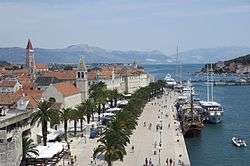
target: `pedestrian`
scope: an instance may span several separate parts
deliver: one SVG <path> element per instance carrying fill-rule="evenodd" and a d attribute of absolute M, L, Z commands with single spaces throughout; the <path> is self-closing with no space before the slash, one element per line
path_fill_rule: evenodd
<path fill-rule="evenodd" d="M 152 162 L 150 157 L 149 162 L 149 166 L 152 166 Z"/>
<path fill-rule="evenodd" d="M 134 152 L 134 146 L 132 146 L 131 150 L 132 148 L 132 152 Z"/>
<path fill-rule="evenodd" d="M 171 158 L 170 157 L 169 163 L 170 161 L 170 166 L 172 166 L 172 162 L 173 162 Z"/>
<path fill-rule="evenodd" d="M 145 158 L 145 162 L 146 166 L 148 166 L 148 160 L 149 159 Z"/>
<path fill-rule="evenodd" d="M 166 165 L 168 166 L 168 157 L 166 160 Z"/>

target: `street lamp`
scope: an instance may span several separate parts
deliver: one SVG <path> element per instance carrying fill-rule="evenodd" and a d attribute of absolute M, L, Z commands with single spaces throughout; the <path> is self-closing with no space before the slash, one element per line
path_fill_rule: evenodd
<path fill-rule="evenodd" d="M 159 151 L 158 155 L 159 157 L 158 162 L 158 166 L 161 166 L 161 155 L 160 157 L 161 150 L 161 146 L 159 146 Z"/>

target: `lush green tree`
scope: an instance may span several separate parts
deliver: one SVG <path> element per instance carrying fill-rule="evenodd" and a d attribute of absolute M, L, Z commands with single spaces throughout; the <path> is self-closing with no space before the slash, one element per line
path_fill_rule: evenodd
<path fill-rule="evenodd" d="M 47 144 L 47 133 L 48 135 L 47 127 L 49 122 L 56 123 L 54 122 L 58 122 L 58 111 L 53 109 L 53 102 L 49 102 L 45 100 L 39 102 L 38 106 L 38 110 L 33 113 L 31 123 L 32 125 L 36 123 L 37 122 L 39 126 L 40 124 L 42 125 L 42 129 L 43 145 L 46 146 Z"/>
<path fill-rule="evenodd" d="M 84 111 L 84 114 L 86 117 L 88 125 L 90 122 L 91 116 L 93 121 L 94 114 L 96 107 L 96 106 L 93 99 L 90 98 L 80 104 L 78 107 L 79 109 Z"/>
<path fill-rule="evenodd" d="M 97 106 L 98 117 L 98 121 L 100 120 L 101 108 L 101 104 L 104 108 L 105 107 L 105 103 L 108 101 L 106 101 L 107 97 L 107 87 L 105 83 L 101 82 L 98 82 L 100 83 L 94 84 L 92 85 L 90 89 L 90 98 L 92 98 Z"/>
<path fill-rule="evenodd" d="M 68 121 L 71 119 L 72 115 L 74 112 L 72 108 L 64 108 L 60 110 L 59 113 L 59 117 L 61 122 L 63 122 L 64 126 L 64 135 L 65 141 L 67 141 Z"/>
<path fill-rule="evenodd" d="M 122 161 L 123 161 L 123 158 L 126 153 L 125 147 L 123 145 L 115 144 L 111 141 L 113 141 L 112 138 L 110 138 L 106 139 L 100 140 L 101 144 L 95 149 L 93 156 L 95 159 L 98 156 L 103 154 L 104 156 L 105 161 L 108 163 L 108 166 L 112 166 L 112 162 L 118 160 L 118 159 Z"/>
<path fill-rule="evenodd" d="M 33 158 L 34 156 L 38 156 L 39 154 L 38 150 L 36 149 L 36 145 L 35 145 L 33 140 L 27 137 L 23 137 L 22 142 L 22 151 L 23 149 L 22 164 L 20 165 L 26 165 L 27 156 L 29 158 Z"/>
<path fill-rule="evenodd" d="M 77 130 L 77 123 L 80 117 L 78 116 L 82 113 L 77 109 L 72 109 L 71 112 L 70 118 L 71 117 L 70 119 L 74 121 L 74 136 L 76 136 Z"/>

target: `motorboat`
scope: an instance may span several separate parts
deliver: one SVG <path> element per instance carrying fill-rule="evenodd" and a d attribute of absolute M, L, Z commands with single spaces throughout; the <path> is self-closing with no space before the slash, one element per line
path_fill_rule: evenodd
<path fill-rule="evenodd" d="M 246 142 L 242 139 L 235 137 L 233 137 L 232 140 L 232 142 L 235 146 L 240 147 L 246 147 L 247 146 Z"/>
<path fill-rule="evenodd" d="M 169 87 L 173 87 L 172 88 L 177 84 L 175 80 L 172 78 L 170 74 L 167 74 L 164 79 L 166 81 L 166 85 Z"/>

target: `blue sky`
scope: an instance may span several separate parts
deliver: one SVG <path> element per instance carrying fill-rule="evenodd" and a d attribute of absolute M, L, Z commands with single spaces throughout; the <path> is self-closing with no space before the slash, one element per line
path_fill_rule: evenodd
<path fill-rule="evenodd" d="M 31 0 L 0 0 L 0 47 L 13 46 L 17 46 L 24 47 L 28 38 L 31 38 L 35 47 L 52 48 L 59 48 L 78 43 L 87 44 L 100 47 L 107 49 L 126 50 L 159 50 L 168 54 L 174 53 L 178 41 L 182 51 L 197 48 L 223 47 L 226 46 L 250 46 L 250 0 L 156 0 L 45 0 L 41 1 Z"/>

